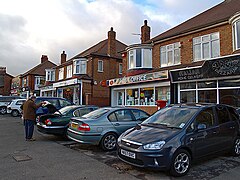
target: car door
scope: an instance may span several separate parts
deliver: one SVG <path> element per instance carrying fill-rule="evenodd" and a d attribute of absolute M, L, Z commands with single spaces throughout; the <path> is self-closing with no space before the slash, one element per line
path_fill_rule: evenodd
<path fill-rule="evenodd" d="M 193 122 L 189 127 L 187 131 L 186 139 L 186 143 L 193 151 L 194 152 L 194 156 L 199 157 L 205 156 L 206 155 L 217 151 L 219 142 L 218 141 L 219 131 L 219 127 L 216 123 L 216 119 L 214 111 L 215 110 L 211 107 L 210 107 L 203 110 L 198 114 Z M 197 128 L 199 124 L 203 124 L 207 127 L 206 128 L 197 130 Z"/>
<path fill-rule="evenodd" d="M 132 110 L 124 109 L 120 109 L 122 110 L 117 110 L 111 113 L 108 117 L 109 121 L 111 122 L 118 133 L 120 134 L 130 128 L 135 126 L 137 123 L 137 122 L 131 111 Z"/>

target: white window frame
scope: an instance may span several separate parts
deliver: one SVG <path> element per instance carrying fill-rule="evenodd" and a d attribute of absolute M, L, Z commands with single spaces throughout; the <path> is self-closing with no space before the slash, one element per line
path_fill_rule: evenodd
<path fill-rule="evenodd" d="M 119 74 L 122 74 L 122 63 L 119 63 Z"/>
<path fill-rule="evenodd" d="M 163 46 L 160 47 L 160 66 L 163 67 L 169 66 L 176 65 L 181 63 L 181 43 L 179 42 L 175 42 L 177 43 L 170 44 Z M 178 60 L 177 62 L 176 55 L 178 54 L 174 53 L 178 50 L 179 54 Z M 169 60 L 169 53 L 172 53 L 172 57 L 170 61 Z M 163 61 L 165 57 L 166 64 L 164 61 L 163 63 Z M 164 58 L 163 59 L 163 55 L 164 53 Z"/>
<path fill-rule="evenodd" d="M 98 72 L 103 72 L 103 60 L 98 60 Z"/>
<path fill-rule="evenodd" d="M 201 36 L 200 36 L 193 38 L 193 61 L 199 61 L 213 58 L 221 56 L 220 55 L 220 34 L 219 32 L 216 32 L 209 34 Z M 212 46 L 213 42 L 216 42 L 214 41 L 218 41 L 218 49 L 219 51 L 217 52 L 217 56 L 213 56 Z M 195 48 L 194 47 L 196 46 L 200 46 L 200 58 L 196 58 L 195 52 Z M 204 45 L 207 44 L 208 44 L 209 48 L 208 50 L 209 52 L 208 57 L 204 57 Z M 213 34 L 214 35 L 218 35 L 218 38 L 216 39 L 212 39 Z M 198 42 L 194 42 L 197 41 L 197 39 L 201 40 Z M 208 39 L 209 40 L 204 40 L 204 38 Z"/>
<path fill-rule="evenodd" d="M 238 35 L 237 30 L 237 26 L 240 30 L 240 17 L 238 18 L 237 19 L 233 21 L 232 25 L 233 33 L 233 50 L 235 51 L 240 49 L 240 40 L 239 40 L 240 38 L 240 32 Z M 238 27 L 237 25 L 238 22 Z M 239 45 L 238 43 L 239 42 Z"/>
<path fill-rule="evenodd" d="M 86 74 L 87 70 L 87 59 L 83 58 L 79 59 L 77 59 L 73 61 L 73 73 L 76 74 Z"/>
<path fill-rule="evenodd" d="M 46 69 L 46 81 L 55 81 L 55 70 L 51 69 Z"/>
<path fill-rule="evenodd" d="M 68 65 L 70 66 L 67 66 L 67 73 L 66 78 L 71 78 L 72 76 L 72 65 Z"/>
<path fill-rule="evenodd" d="M 60 80 L 64 79 L 64 67 L 59 69 L 59 74 L 58 79 Z"/>
<path fill-rule="evenodd" d="M 147 48 L 141 47 L 137 47 L 139 48 L 133 48 L 128 50 L 128 69 L 143 68 L 152 68 L 152 48 L 148 47 Z M 137 50 L 141 49 L 139 50 L 141 50 L 141 66 L 139 67 L 137 67 Z M 144 56 L 146 52 L 146 50 L 149 50 L 150 51 L 148 55 L 149 55 L 149 59 L 144 59 Z M 148 64 L 145 63 L 148 62 Z M 146 61 L 147 60 L 149 61 Z"/>

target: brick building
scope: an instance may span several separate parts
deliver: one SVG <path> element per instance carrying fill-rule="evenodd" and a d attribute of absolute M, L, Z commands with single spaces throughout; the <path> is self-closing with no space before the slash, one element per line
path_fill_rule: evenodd
<path fill-rule="evenodd" d="M 13 76 L 7 73 L 6 71 L 6 67 L 0 67 L 0 95 L 4 96 L 8 96 L 10 95 L 11 81 L 13 77 Z"/>
<path fill-rule="evenodd" d="M 45 84 L 45 69 L 51 68 L 56 66 L 57 65 L 50 61 L 49 61 L 47 56 L 46 55 L 42 55 L 41 59 L 40 64 L 39 64 L 23 74 L 22 74 L 19 76 L 20 80 L 20 92 L 21 96 L 28 97 L 29 97 L 30 94 L 34 94 L 38 96 L 40 95 L 40 91 L 39 88 L 40 86 Z"/>
<path fill-rule="evenodd" d="M 48 82 L 47 86 L 41 88 L 41 96 L 49 96 L 55 93 L 57 97 L 63 97 L 68 99 L 76 104 L 92 104 L 100 106 L 110 106 L 110 93 L 109 88 L 105 88 L 101 86 L 102 79 L 108 79 L 117 77 L 121 77 L 122 73 L 122 59 L 120 51 L 124 50 L 126 47 L 126 45 L 116 39 L 116 33 L 112 27 L 108 33 L 108 38 L 98 43 L 68 60 L 66 60 L 67 56 L 64 51 L 61 55 L 61 64 L 51 69 L 46 69 L 46 79 Z"/>
<path fill-rule="evenodd" d="M 225 1 L 204 12 L 161 34 L 138 45 L 132 45 L 128 47 L 124 53 L 123 68 L 123 74 L 124 78 L 109 80 L 109 86 L 111 87 L 112 105 L 119 105 L 136 106 L 152 113 L 157 110 L 156 104 L 165 102 L 169 103 L 192 102 L 198 102 L 223 103 L 232 105 L 238 107 L 240 106 L 240 53 L 240 0 L 225 0 Z M 151 49 L 151 56 L 144 56 L 143 51 L 146 47 Z"/>

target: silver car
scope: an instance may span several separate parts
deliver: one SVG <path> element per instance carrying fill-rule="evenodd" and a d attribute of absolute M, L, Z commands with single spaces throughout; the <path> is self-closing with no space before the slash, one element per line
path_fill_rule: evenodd
<path fill-rule="evenodd" d="M 140 123 L 149 117 L 149 114 L 139 109 L 134 108 L 118 107 L 108 107 L 106 108 L 101 108 L 97 110 L 91 112 L 79 118 L 73 118 L 71 119 L 67 133 L 68 138 L 78 142 L 87 144 L 100 145 L 102 149 L 107 151 L 116 149 L 117 137 L 118 139 L 119 135 L 128 129 L 133 127 Z"/>
<path fill-rule="evenodd" d="M 21 115 L 22 110 L 20 109 L 22 108 L 20 108 L 22 104 L 27 100 L 25 99 L 14 99 L 7 107 L 7 113 L 8 113 L 15 117 Z"/>

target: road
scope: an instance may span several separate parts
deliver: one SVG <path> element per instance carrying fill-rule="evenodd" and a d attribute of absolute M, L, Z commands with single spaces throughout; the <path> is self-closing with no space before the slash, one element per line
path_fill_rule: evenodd
<path fill-rule="evenodd" d="M 108 152 L 104 152 L 97 146 L 83 145 L 64 139 L 64 138 L 40 133 L 35 129 L 34 135 L 37 141 L 31 142 L 26 142 L 24 138 L 24 127 L 19 117 L 14 118 L 9 115 L 0 115 L 0 179 L 7 180 L 17 179 L 21 180 L 42 179 L 70 179 L 68 180 L 75 179 L 79 180 L 84 179 L 94 180 L 109 179 L 118 180 L 139 179 L 144 180 L 167 179 L 176 179 L 163 172 L 138 168 L 137 168 L 122 162 L 116 158 L 116 151 Z M 240 173 L 240 158 L 227 155 L 217 155 L 217 156 L 205 159 L 194 164 L 187 176 L 177 179 L 217 179 L 239 179 Z"/>

